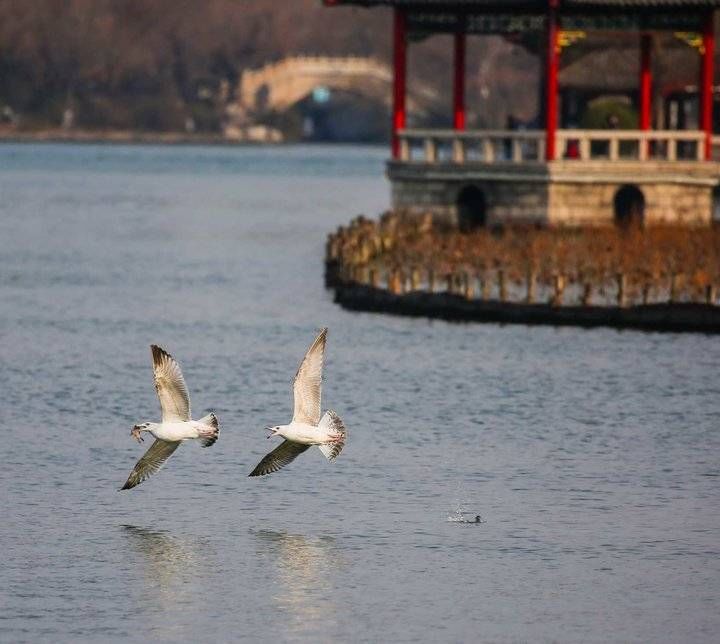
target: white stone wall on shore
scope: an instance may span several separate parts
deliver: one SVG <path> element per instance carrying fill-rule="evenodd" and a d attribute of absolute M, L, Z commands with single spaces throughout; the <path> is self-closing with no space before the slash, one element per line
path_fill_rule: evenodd
<path fill-rule="evenodd" d="M 476 186 L 484 194 L 486 222 L 490 225 L 500 223 L 544 223 L 556 225 L 612 225 L 615 217 L 615 197 L 622 186 L 634 186 L 642 193 L 644 200 L 644 219 L 647 224 L 678 223 L 693 225 L 708 225 L 712 222 L 713 190 L 720 179 L 720 165 L 713 163 L 686 164 L 688 168 L 659 163 L 645 163 L 643 167 L 623 167 L 628 164 L 596 163 L 584 166 L 562 162 L 535 167 L 470 168 L 461 166 L 441 167 L 437 164 L 405 164 L 390 162 L 388 172 L 392 187 L 392 206 L 419 213 L 432 212 L 436 219 L 450 225 L 458 224 L 458 196 L 466 186 Z"/>

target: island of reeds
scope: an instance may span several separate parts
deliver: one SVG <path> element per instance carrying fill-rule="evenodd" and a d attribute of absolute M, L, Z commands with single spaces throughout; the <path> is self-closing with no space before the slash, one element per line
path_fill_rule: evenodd
<path fill-rule="evenodd" d="M 376 221 L 360 216 L 328 236 L 326 252 L 326 285 L 334 290 L 336 302 L 347 309 L 462 321 L 617 327 L 667 331 L 720 332 L 720 309 L 717 290 L 720 283 L 720 228 L 683 226 L 560 228 L 510 226 L 463 231 L 434 223 L 430 215 L 422 217 L 392 210 Z"/>

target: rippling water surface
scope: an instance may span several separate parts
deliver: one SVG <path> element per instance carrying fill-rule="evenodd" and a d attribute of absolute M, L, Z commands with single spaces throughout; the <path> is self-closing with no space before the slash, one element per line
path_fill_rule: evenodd
<path fill-rule="evenodd" d="M 471 326 L 343 312 L 322 286 L 324 235 L 357 213 L 378 214 L 389 201 L 382 170 L 384 148 L 242 148 L 2 145 L 0 149 L 0 408 L 3 437 L 0 473 L 0 640 L 4 642 L 111 641 L 656 641 L 715 641 L 720 627 L 720 423 L 718 387 L 720 344 L 715 337 L 485 325 Z M 271 445 L 261 428 L 290 419 L 290 382 L 302 354 L 323 324 L 330 327 L 323 403 L 341 413 L 351 433 L 346 450 L 333 465 L 314 449 L 274 476 L 248 480 L 247 474 Z M 181 361 L 197 417 L 213 408 L 222 422 L 221 440 L 211 449 L 183 445 L 160 474 L 131 492 L 117 492 L 143 449 L 128 436 L 133 422 L 158 418 L 148 344 L 161 343 Z M 459 510 L 484 523 L 449 521 Z"/>

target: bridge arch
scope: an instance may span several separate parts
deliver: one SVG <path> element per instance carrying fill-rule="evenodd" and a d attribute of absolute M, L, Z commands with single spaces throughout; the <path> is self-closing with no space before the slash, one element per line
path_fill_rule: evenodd
<path fill-rule="evenodd" d="M 336 92 L 352 92 L 378 102 L 389 108 L 392 95 L 393 74 L 390 66 L 373 58 L 357 57 L 325 57 L 295 56 L 268 64 L 258 69 L 243 71 L 237 93 L 240 104 L 251 111 L 271 111 L 282 112 L 310 96 L 317 87 L 324 87 Z M 419 85 L 417 90 L 408 97 L 409 107 L 422 113 L 437 97 L 435 90 Z"/>

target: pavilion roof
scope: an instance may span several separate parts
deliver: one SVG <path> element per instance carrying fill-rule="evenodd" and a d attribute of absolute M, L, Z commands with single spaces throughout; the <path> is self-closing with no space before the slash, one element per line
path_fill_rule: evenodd
<path fill-rule="evenodd" d="M 602 90 L 606 92 L 625 92 L 637 90 L 639 81 L 639 59 L 637 47 L 614 47 L 607 49 L 588 52 L 565 67 L 559 72 L 560 88 L 571 88 L 588 91 Z M 690 86 L 697 83 L 697 52 L 687 47 L 675 47 L 664 49 L 653 57 L 653 83 L 661 93 Z"/>
<path fill-rule="evenodd" d="M 508 8 L 545 8 L 548 4 L 548 0 L 324 0 L 327 5 L 395 6 L 418 7 L 443 6 L 463 8 L 476 7 L 486 7 L 495 9 Z M 560 8 L 611 7 L 625 8 L 642 7 L 695 7 L 699 6 L 714 7 L 720 7 L 720 0 L 559 0 Z"/>

